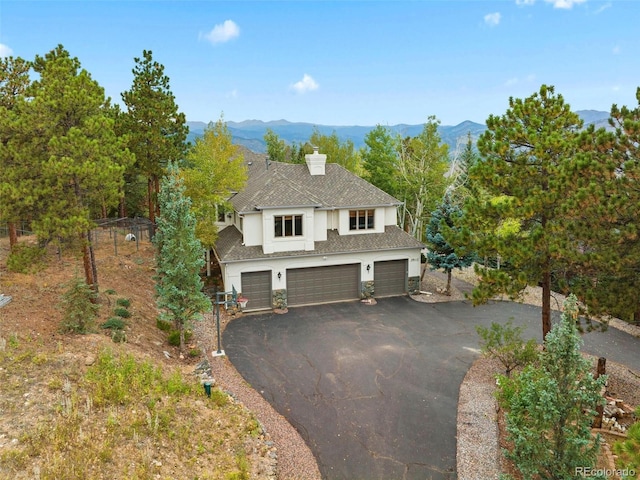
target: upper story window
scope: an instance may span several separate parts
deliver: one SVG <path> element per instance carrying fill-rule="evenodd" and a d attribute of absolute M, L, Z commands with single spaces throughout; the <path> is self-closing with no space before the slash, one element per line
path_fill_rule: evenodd
<path fill-rule="evenodd" d="M 225 222 L 226 213 L 223 205 L 218 205 L 216 206 L 217 214 L 217 221 L 220 222 Z"/>
<path fill-rule="evenodd" d="M 351 210 L 349 213 L 349 226 L 350 230 L 361 230 L 374 229 L 374 216 L 375 210 L 371 209 L 372 210 Z"/>
<path fill-rule="evenodd" d="M 303 236 L 302 227 L 302 215 L 283 215 L 281 216 L 274 216 L 274 222 L 275 228 L 274 233 L 275 237 Z"/>

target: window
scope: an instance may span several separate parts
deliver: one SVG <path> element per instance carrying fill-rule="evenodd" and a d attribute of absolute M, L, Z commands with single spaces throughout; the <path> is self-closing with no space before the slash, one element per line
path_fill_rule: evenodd
<path fill-rule="evenodd" d="M 350 230 L 359 230 L 374 229 L 374 210 L 351 210 L 349 213 L 349 226 Z"/>
<path fill-rule="evenodd" d="M 275 230 L 274 231 L 275 237 L 279 237 L 302 236 L 302 215 L 288 215 L 286 216 L 275 216 L 274 219 Z"/>
<path fill-rule="evenodd" d="M 220 222 L 225 222 L 225 218 L 226 214 L 224 207 L 225 206 L 219 205 L 217 207 L 216 205 L 217 213 L 217 221 Z"/>

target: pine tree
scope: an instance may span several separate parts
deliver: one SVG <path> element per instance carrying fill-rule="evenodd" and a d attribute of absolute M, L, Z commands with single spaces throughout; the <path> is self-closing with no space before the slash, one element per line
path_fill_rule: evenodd
<path fill-rule="evenodd" d="M 0 172 L 0 219 L 8 222 L 10 247 L 13 248 L 17 243 L 17 230 L 16 223 L 30 217 L 30 211 L 34 204 L 27 200 L 33 197 L 29 194 L 33 187 L 31 179 L 35 172 L 17 159 L 15 133 L 19 119 L 19 107 L 24 104 L 24 96 L 30 81 L 29 77 L 30 63 L 19 57 L 0 58 Z"/>
<path fill-rule="evenodd" d="M 97 291 L 97 269 L 93 256 L 90 234 L 96 214 L 105 203 L 116 205 L 123 179 L 125 169 L 133 160 L 114 131 L 109 104 L 102 88 L 80 64 L 78 59 L 70 56 L 61 44 L 43 57 L 37 55 L 32 65 L 39 78 L 30 84 L 24 93 L 27 100 L 19 103 L 11 144 L 14 160 L 19 167 L 9 179 L 13 191 L 25 193 L 20 208 L 30 210 L 33 229 L 41 241 L 63 241 L 67 244 L 78 245 L 82 253 L 86 283 Z"/>
<path fill-rule="evenodd" d="M 453 246 L 449 244 L 443 235 L 443 227 L 445 226 L 449 229 L 455 229 L 455 219 L 462 215 L 462 210 L 452 202 L 449 195 L 445 195 L 441 203 L 436 210 L 432 212 L 431 217 L 426 229 L 426 238 L 429 248 L 427 255 L 427 259 L 430 266 L 431 270 L 443 269 L 447 275 L 447 282 L 445 291 L 445 295 L 450 295 L 452 270 L 455 268 L 461 269 L 470 266 L 474 261 L 475 257 L 472 253 L 460 256 L 456 252 Z"/>
<path fill-rule="evenodd" d="M 202 313 L 211 307 L 210 300 L 202 293 L 203 283 L 200 277 L 200 271 L 204 264 L 202 243 L 195 236 L 196 220 L 191 210 L 191 201 L 185 194 L 185 188 L 180 177 L 178 169 L 170 164 L 167 175 L 163 178 L 158 199 L 161 207 L 161 214 L 158 218 L 158 230 L 153 239 L 157 249 L 157 267 L 156 288 L 158 308 L 163 312 L 163 317 L 173 322 L 180 335 L 180 351 L 184 353 L 185 341 L 185 331 L 191 322 L 200 318 Z"/>
<path fill-rule="evenodd" d="M 600 440 L 591 436 L 591 425 L 597 405 L 605 403 L 599 392 L 606 381 L 606 375 L 594 380 L 591 364 L 580 353 L 581 339 L 575 326 L 578 312 L 575 296 L 570 296 L 566 302 L 561 321 L 552 328 L 545 340 L 545 351 L 540 355 L 539 366 L 529 365 L 511 381 L 502 376 L 500 383 L 503 390 L 508 436 L 508 440 L 513 443 L 513 450 L 507 454 L 521 472 L 524 479 L 562 480 L 576 477 L 577 467 L 595 467 Z"/>
<path fill-rule="evenodd" d="M 119 122 L 120 128 L 129 136 L 128 148 L 136 157 L 134 168 L 128 175 L 141 174 L 147 178 L 147 197 L 150 221 L 154 222 L 159 209 L 156 200 L 159 189 L 159 180 L 164 174 L 168 162 L 179 162 L 184 160 L 188 147 L 186 143 L 188 132 L 185 115 L 179 112 L 174 96 L 170 89 L 169 77 L 164 74 L 164 66 L 153 60 L 151 51 L 143 50 L 143 58 L 135 58 L 134 77 L 133 84 L 130 90 L 122 93 L 122 98 L 127 110 Z"/>
<path fill-rule="evenodd" d="M 588 144 L 581 144 L 579 133 L 583 123 L 560 95 L 555 95 L 554 88 L 543 85 L 539 92 L 524 100 L 510 98 L 508 111 L 502 117 L 490 116 L 487 122 L 488 130 L 479 138 L 478 147 L 483 158 L 468 173 L 473 184 L 482 194 L 468 197 L 462 222 L 466 237 L 480 256 L 493 256 L 497 254 L 508 261 L 512 268 L 496 270 L 476 267 L 481 278 L 473 293 L 474 304 L 483 303 L 500 292 L 516 299 L 527 285 L 540 285 L 542 289 L 542 330 L 545 337 L 551 328 L 551 294 L 552 276 L 586 262 L 593 233 L 582 214 L 588 206 L 595 213 L 605 194 L 596 179 L 613 176 L 612 166 Z"/>

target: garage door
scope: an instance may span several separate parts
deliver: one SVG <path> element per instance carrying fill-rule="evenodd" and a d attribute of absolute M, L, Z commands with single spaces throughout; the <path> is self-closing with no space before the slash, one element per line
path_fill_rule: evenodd
<path fill-rule="evenodd" d="M 242 289 L 241 294 L 248 299 L 247 310 L 264 309 L 268 309 L 272 307 L 271 292 L 271 271 L 261 271 L 257 272 L 249 272 L 241 274 Z"/>
<path fill-rule="evenodd" d="M 359 264 L 330 266 L 287 270 L 287 302 L 289 306 L 302 305 L 359 299 L 360 291 Z"/>
<path fill-rule="evenodd" d="M 403 260 L 383 261 L 374 263 L 374 296 L 378 297 L 387 296 L 402 295 L 406 293 L 407 271 L 407 259 Z"/>

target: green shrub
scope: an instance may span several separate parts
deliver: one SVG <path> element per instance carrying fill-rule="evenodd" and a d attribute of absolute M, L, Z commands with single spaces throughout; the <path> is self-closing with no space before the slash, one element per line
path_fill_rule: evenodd
<path fill-rule="evenodd" d="M 200 349 L 196 348 L 194 348 L 189 350 L 189 356 L 195 358 L 195 357 L 199 357 L 201 354 L 201 353 Z"/>
<path fill-rule="evenodd" d="M 169 333 L 168 340 L 169 345 L 174 346 L 180 346 L 180 332 L 177 330 L 173 330 Z M 192 332 L 188 330 L 187 329 L 184 333 L 184 338 L 186 343 L 187 342 L 191 339 L 192 335 Z"/>
<path fill-rule="evenodd" d="M 536 341 L 532 339 L 525 343 L 522 338 L 523 326 L 513 327 L 511 319 L 504 325 L 493 322 L 489 328 L 479 326 L 475 326 L 477 331 L 482 340 L 480 344 L 483 355 L 493 358 L 497 358 L 504 366 L 507 378 L 515 368 L 525 366 L 535 361 L 538 355 Z"/>
<path fill-rule="evenodd" d="M 157 318 L 156 323 L 157 328 L 163 331 L 167 332 L 171 330 L 173 326 L 174 325 L 170 322 Z"/>
<path fill-rule="evenodd" d="M 113 342 L 118 343 L 125 343 L 127 340 L 125 331 L 120 329 L 116 329 L 112 331 L 112 333 L 111 337 Z"/>
<path fill-rule="evenodd" d="M 64 312 L 61 328 L 63 332 L 84 333 L 88 333 L 93 329 L 94 321 L 98 311 L 99 306 L 94 303 L 96 295 L 93 289 L 86 284 L 84 280 L 76 277 L 68 283 L 60 305 Z"/>
<path fill-rule="evenodd" d="M 126 323 L 122 318 L 116 317 L 111 317 L 105 322 L 101 325 L 101 328 L 106 329 L 121 330 L 125 328 L 126 324 Z"/>
<path fill-rule="evenodd" d="M 127 308 L 129 307 L 131 302 L 130 301 L 128 298 L 118 298 L 116 302 L 117 305 L 123 307 Z"/>
<path fill-rule="evenodd" d="M 35 273 L 42 270 L 45 266 L 46 250 L 36 245 L 29 245 L 22 243 L 13 246 L 7 260 L 7 269 L 12 272 L 21 273 Z"/>
<path fill-rule="evenodd" d="M 122 307 L 118 307 L 114 309 L 115 316 L 116 315 L 123 318 L 128 318 L 132 315 L 131 314 L 127 308 Z"/>

